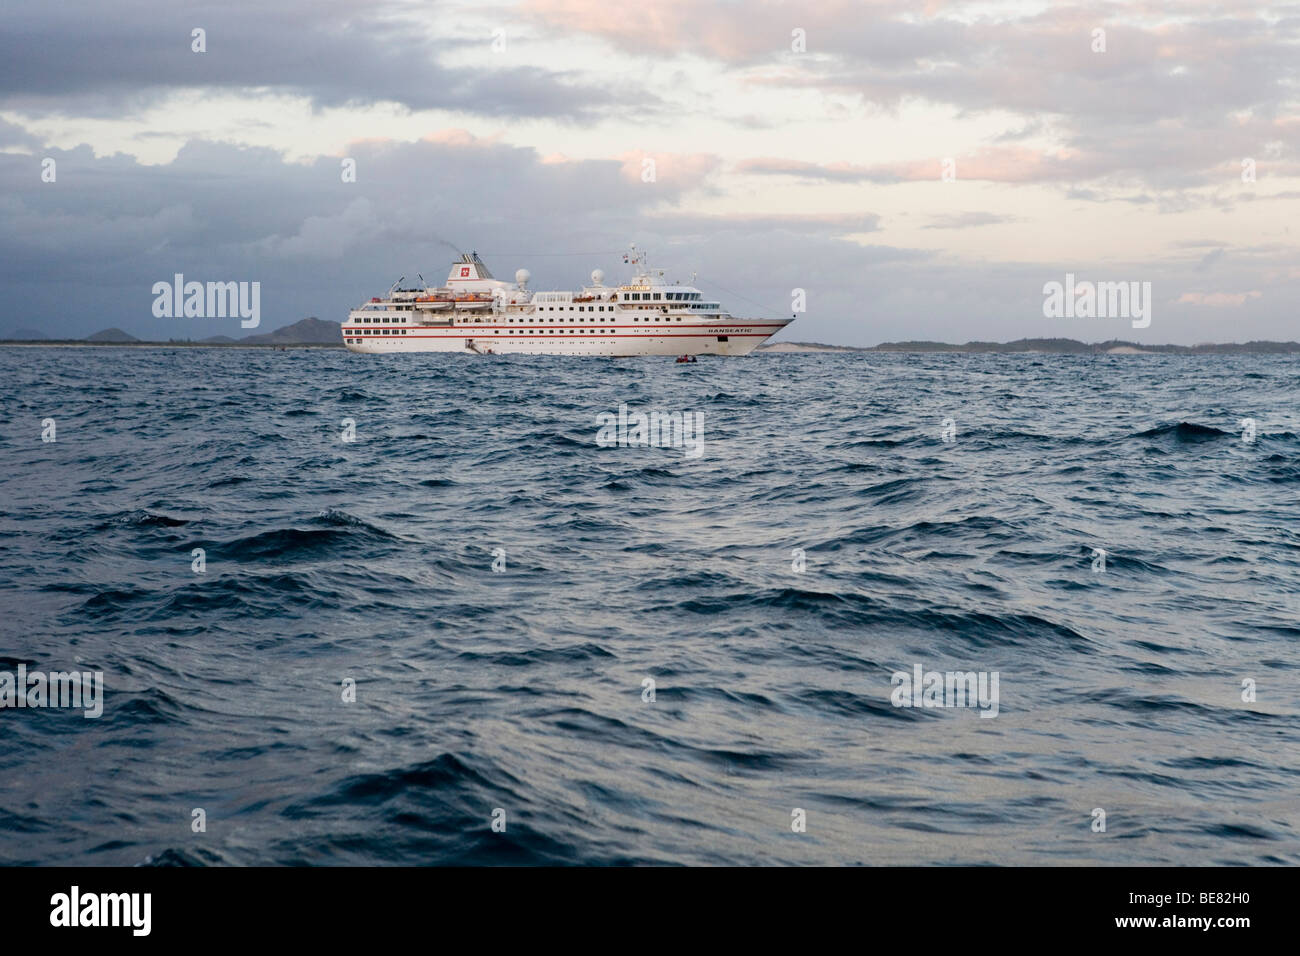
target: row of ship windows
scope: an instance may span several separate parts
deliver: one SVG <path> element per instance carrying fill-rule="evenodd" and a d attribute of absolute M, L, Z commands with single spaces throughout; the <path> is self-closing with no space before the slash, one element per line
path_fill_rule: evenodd
<path fill-rule="evenodd" d="M 631 293 L 625 292 L 618 298 L 621 301 L 698 301 L 702 293 L 670 292 L 665 293 L 655 292 L 641 292 Z M 537 293 L 532 300 L 537 303 L 562 302 L 569 300 L 571 294 L 565 293 Z M 617 293 L 610 298 L 616 298 Z"/>
<path fill-rule="evenodd" d="M 575 334 L 598 333 L 603 334 L 607 332 L 611 334 L 617 334 L 615 329 L 600 329 L 558 330 L 536 330 L 508 329 L 507 333 L 531 334 Z M 407 335 L 407 330 L 359 330 L 353 330 L 354 335 L 368 336 L 373 335 Z M 497 335 L 501 334 L 501 330 L 494 330 L 493 334 Z"/>
<path fill-rule="evenodd" d="M 632 316 L 631 322 L 661 322 L 682 321 L 682 317 L 661 316 L 648 317 Z M 516 320 L 522 322 L 547 324 L 554 322 L 565 322 L 566 318 L 561 316 L 554 318 L 526 318 Z M 491 323 L 499 320 L 493 318 L 475 317 L 472 322 L 479 323 L 487 322 Z M 580 322 L 584 320 L 574 317 L 570 317 L 566 320 L 570 323 Z"/>
<path fill-rule="evenodd" d="M 654 322 L 682 322 L 682 316 L 673 317 L 669 316 L 662 317 L 656 316 L 652 317 L 633 317 L 631 321 L 638 323 L 643 321 L 647 323 Z M 542 319 L 530 318 L 522 320 L 531 323 L 564 322 L 565 318 L 561 317 L 556 319 Z M 496 322 L 496 319 L 477 317 L 473 319 L 473 323 Z M 576 318 L 568 318 L 568 322 L 572 323 L 580 321 Z M 354 321 L 363 322 L 369 320 L 362 318 Z M 400 330 L 403 335 L 406 330 Z M 377 329 L 374 334 L 379 334 Z"/>
<path fill-rule="evenodd" d="M 711 310 L 720 308 L 720 303 L 693 303 L 682 307 L 697 310 Z M 566 306 L 545 306 L 537 305 L 538 312 L 544 310 L 549 311 L 566 311 L 572 311 L 576 308 L 572 305 Z M 606 311 L 606 306 L 576 306 L 577 311 Z M 616 307 L 611 305 L 607 308 L 611 312 L 616 311 Z M 645 296 L 647 300 L 651 297 L 647 292 Z M 655 300 L 659 299 L 659 294 L 655 294 Z M 646 308 L 646 306 L 639 306 L 639 308 Z M 634 294 L 638 297 L 642 294 Z"/>
<path fill-rule="evenodd" d="M 512 329 L 506 330 L 508 334 L 517 334 L 542 335 L 586 334 L 590 333 L 601 334 L 618 334 L 616 329 L 602 329 L 550 330 L 534 330 Z M 362 336 L 373 335 L 403 335 L 407 334 L 406 330 L 374 330 L 354 330 L 353 334 Z M 502 330 L 494 330 L 493 335 L 500 335 Z M 346 337 L 345 341 L 350 342 L 355 340 Z M 719 340 L 726 340 L 721 336 Z"/>

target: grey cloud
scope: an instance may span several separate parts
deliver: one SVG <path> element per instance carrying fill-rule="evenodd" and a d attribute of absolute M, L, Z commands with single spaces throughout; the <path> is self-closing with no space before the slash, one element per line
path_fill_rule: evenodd
<path fill-rule="evenodd" d="M 1017 217 L 979 211 L 933 217 L 923 228 L 930 229 L 959 229 L 1014 222 L 1019 221 Z"/>
<path fill-rule="evenodd" d="M 304 0 L 275 4 L 238 0 L 207 6 L 162 5 L 154 0 L 116 0 L 109 8 L 96 0 L 75 0 L 62 4 L 31 4 L 6 14 L 5 30 L 0 35 L 0 102 L 12 109 L 104 117 L 137 112 L 178 89 L 216 88 L 251 93 L 266 90 L 304 95 L 318 107 L 393 101 L 414 110 L 440 108 L 496 117 L 547 117 L 580 121 L 627 102 L 654 103 L 644 91 L 584 84 L 574 71 L 513 67 L 491 50 L 491 37 L 472 42 L 433 38 L 410 15 L 410 6 L 384 0 L 361 7 L 345 0 Z M 443 53 L 481 50 L 481 63 L 469 69 L 451 69 L 440 64 Z M 191 29 L 205 29 L 207 52 L 191 52 Z"/>
<path fill-rule="evenodd" d="M 810 162 L 769 158 L 756 158 L 738 161 L 735 168 L 738 172 L 751 174 L 781 176 L 789 176 L 811 181 L 850 182 L 895 182 L 901 180 L 896 174 L 847 164 L 824 165 Z"/>
<path fill-rule="evenodd" d="M 999 143 L 1004 142 L 1016 142 L 1040 135 L 1044 130 L 1045 124 L 1040 120 L 1034 120 L 1019 129 L 1006 131 L 994 138 L 993 142 Z"/>
<path fill-rule="evenodd" d="M 675 213 L 647 218 L 650 224 L 669 228 L 682 234 L 707 233 L 715 235 L 738 232 L 748 235 L 780 231 L 798 234 L 819 234 L 829 236 L 840 236 L 878 231 L 880 227 L 880 216 L 870 213 L 786 215 L 772 214 L 706 216 Z"/>
<path fill-rule="evenodd" d="M 1179 249 L 1186 249 L 1217 248 L 1225 245 L 1223 241 L 1210 239 L 1189 239 L 1176 241 L 1169 243 L 1171 247 Z"/>
<path fill-rule="evenodd" d="M 1203 273 L 1207 272 L 1221 259 L 1225 252 L 1224 248 L 1221 247 L 1208 253 L 1201 258 L 1195 269 L 1196 273 Z"/>
<path fill-rule="evenodd" d="M 40 138 L 31 133 L 20 125 L 8 122 L 0 117 L 0 147 L 6 147 L 15 146 L 33 148 L 38 147 L 42 144 Z"/>

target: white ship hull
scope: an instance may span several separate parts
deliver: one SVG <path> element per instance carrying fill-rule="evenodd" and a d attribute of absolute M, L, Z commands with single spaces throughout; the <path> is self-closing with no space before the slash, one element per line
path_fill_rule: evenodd
<path fill-rule="evenodd" d="M 637 325 L 629 327 L 617 326 L 591 329 L 555 326 L 483 325 L 427 327 L 416 325 L 381 327 L 346 324 L 343 337 L 347 348 L 358 353 L 457 352 L 469 354 L 524 354 L 606 356 L 723 354 L 745 355 L 789 323 L 782 321 L 679 326 L 662 331 Z"/>

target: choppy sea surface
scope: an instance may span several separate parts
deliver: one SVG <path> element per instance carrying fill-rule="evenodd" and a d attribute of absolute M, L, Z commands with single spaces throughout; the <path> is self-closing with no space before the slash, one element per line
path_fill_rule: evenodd
<path fill-rule="evenodd" d="M 352 355 L 339 351 L 0 347 L 0 671 L 103 671 L 103 716 L 56 708 L 0 709 L 0 862 L 32 864 L 1300 864 L 1300 366 L 1290 357 L 776 354 L 675 365 L 671 360 Z M 600 444 L 597 415 L 620 409 L 700 414 L 703 450 Z M 896 707 L 894 675 L 922 671 L 998 674 L 998 707 Z"/>

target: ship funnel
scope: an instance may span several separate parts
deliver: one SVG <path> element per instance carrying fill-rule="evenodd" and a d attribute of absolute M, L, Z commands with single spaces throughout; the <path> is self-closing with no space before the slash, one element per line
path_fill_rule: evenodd
<path fill-rule="evenodd" d="M 484 263 L 475 253 L 462 255 L 460 259 L 452 264 L 448 278 L 448 285 L 452 286 L 456 282 L 472 282 L 480 280 L 492 280 L 493 276 Z"/>

